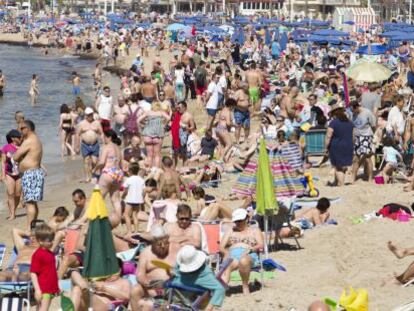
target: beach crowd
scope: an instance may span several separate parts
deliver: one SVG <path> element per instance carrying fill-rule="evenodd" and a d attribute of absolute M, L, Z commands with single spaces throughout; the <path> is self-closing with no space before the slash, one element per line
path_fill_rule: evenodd
<path fill-rule="evenodd" d="M 413 47 L 404 42 L 380 55 L 361 55 L 356 52 L 357 46 L 384 44 L 384 38 L 371 31 L 348 34 L 358 45 L 349 47 L 339 45 L 296 42 L 289 31 L 285 46 L 273 35 L 267 45 L 265 28 L 257 29 L 248 25 L 243 28 L 245 41 L 228 37 L 214 41 L 210 35 L 197 34 L 194 26 L 186 35 L 160 27 L 111 30 L 109 26 L 102 32 L 92 25 L 75 34 L 57 27 L 46 30 L 22 30 L 28 45 L 45 40 L 44 53 L 70 53 L 78 55 L 93 55 L 98 59 L 93 72 L 95 103 L 85 103 L 84 83 L 76 71 L 71 75 L 72 95 L 71 104 L 61 104 L 59 118 L 60 151 L 62 159 L 82 157 L 84 176 L 82 183 L 92 184 L 111 205 L 108 217 L 114 249 L 119 259 L 118 273 L 90 281 L 82 275 L 90 224 L 87 211 L 90 196 L 81 189 L 71 189 L 74 208 L 59 206 L 49 220 L 38 220 L 38 213 L 43 198 L 46 169 L 43 165 L 42 142 L 36 133 L 36 120 L 28 120 L 20 110 L 15 113 L 16 125 L 14 129 L 0 129 L 8 140 L 1 150 L 2 162 L 0 179 L 5 185 L 10 222 L 14 220 L 19 207 L 25 206 L 28 224 L 23 228 L 13 228 L 12 236 L 17 253 L 15 261 L 0 273 L 0 281 L 32 281 L 35 300 L 41 310 L 48 310 L 53 298 L 61 292 L 61 280 L 70 280 L 69 295 L 75 310 L 112 310 L 119 306 L 134 310 L 152 310 L 169 304 L 170 283 L 201 288 L 208 292 L 206 311 L 222 307 L 234 270 L 239 272 L 243 294 L 249 295 L 254 285 L 250 281 L 251 272 L 263 267 L 262 252 L 271 239 L 278 245 L 279 238 L 301 238 L 304 230 L 335 223 L 330 214 L 331 201 L 323 196 L 316 199 L 313 207 L 295 210 L 295 197 L 311 196 L 303 181 L 309 171 L 324 165 L 332 166 L 332 187 L 341 187 L 365 180 L 371 183 L 406 182 L 405 191 L 414 191 L 413 156 L 414 122 L 412 104 L 414 81 Z M 272 235 L 264 235 L 266 220 L 255 212 L 259 146 L 261 141 L 265 141 L 280 212 L 288 215 L 289 225 L 271 223 Z M 373 83 L 357 81 L 348 76 L 347 70 L 363 61 L 388 68 L 390 75 Z M 225 197 L 215 197 L 207 192 L 232 178 L 233 191 Z M 30 104 L 40 106 L 38 78 L 34 73 L 29 92 Z M 115 69 L 119 76 L 119 85 L 108 85 L 104 71 Z M 399 258 L 414 254 L 411 249 L 400 249 L 390 241 L 389 248 Z M 314 132 L 320 152 L 310 153 L 307 137 Z M 395 280 L 404 284 L 414 277 L 412 266 Z M 0 73 L 0 94 L 7 97 L 7 73 Z M 208 225 L 214 225 L 221 230 L 212 247 Z M 314 301 L 308 310 L 331 310 L 323 301 Z M 411 213 L 410 208 L 392 206 L 386 213 Z M 2 30 L 9 32 L 17 27 L 13 19 Z M 236 210 L 229 207 L 230 200 L 239 202 Z"/>

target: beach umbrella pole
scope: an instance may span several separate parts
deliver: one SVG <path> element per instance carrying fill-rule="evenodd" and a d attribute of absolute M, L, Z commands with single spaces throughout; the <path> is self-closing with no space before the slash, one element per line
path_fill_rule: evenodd
<path fill-rule="evenodd" d="M 265 257 L 267 260 L 269 256 L 268 245 L 268 215 L 265 214 L 264 217 L 264 224 L 265 238 L 264 249 Z"/>

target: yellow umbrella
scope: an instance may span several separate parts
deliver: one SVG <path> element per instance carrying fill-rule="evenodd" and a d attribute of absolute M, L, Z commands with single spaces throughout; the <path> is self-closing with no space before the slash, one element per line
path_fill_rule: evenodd
<path fill-rule="evenodd" d="M 391 70 L 386 67 L 385 66 L 375 62 L 371 62 L 364 60 L 351 66 L 346 72 L 347 76 L 351 78 L 356 81 L 367 82 L 380 82 L 388 79 L 392 74 Z"/>

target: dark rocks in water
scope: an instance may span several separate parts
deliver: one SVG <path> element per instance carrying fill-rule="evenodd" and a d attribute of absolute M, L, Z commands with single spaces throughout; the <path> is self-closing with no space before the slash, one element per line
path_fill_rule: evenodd
<path fill-rule="evenodd" d="M 106 66 L 108 67 L 104 67 L 103 70 L 107 71 L 113 74 L 115 74 L 119 76 L 121 76 L 127 73 L 128 71 L 129 70 L 116 66 Z"/>
<path fill-rule="evenodd" d="M 28 44 L 27 41 L 22 41 L 4 40 L 0 40 L 0 44 L 6 44 L 16 46 L 26 46 L 27 48 Z M 37 43 L 33 43 L 32 47 L 48 47 L 48 45 L 47 44 Z"/>
<path fill-rule="evenodd" d="M 99 57 L 100 56 L 96 53 L 92 52 L 83 52 L 79 53 L 76 53 L 73 55 L 78 56 L 79 56 L 80 59 L 91 60 L 98 59 Z"/>

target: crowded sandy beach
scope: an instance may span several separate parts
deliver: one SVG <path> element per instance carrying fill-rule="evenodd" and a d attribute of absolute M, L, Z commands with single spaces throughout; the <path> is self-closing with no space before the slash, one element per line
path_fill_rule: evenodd
<path fill-rule="evenodd" d="M 413 151 L 414 124 L 412 103 L 414 80 L 412 25 L 394 22 L 372 25 L 361 31 L 344 31 L 326 21 L 265 16 L 233 17 L 194 14 L 185 16 L 115 14 L 109 15 L 33 16 L 30 20 L 7 13 L 0 19 L 0 106 L 1 180 L 0 277 L 1 310 L 18 310 L 18 302 L 33 310 L 311 310 L 401 310 L 414 310 L 411 291 L 414 278 L 412 241 Z"/>

